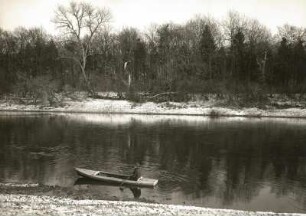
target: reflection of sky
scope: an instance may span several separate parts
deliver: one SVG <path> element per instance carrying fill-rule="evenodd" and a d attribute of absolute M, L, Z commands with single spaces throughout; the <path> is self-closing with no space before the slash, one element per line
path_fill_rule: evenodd
<path fill-rule="evenodd" d="M 86 122 L 92 124 L 107 126 L 120 126 L 129 125 L 135 122 L 139 123 L 143 125 L 151 125 L 163 123 L 167 122 L 172 125 L 176 125 L 191 126 L 195 127 L 211 123 L 230 124 L 237 123 L 242 122 L 240 123 L 254 124 L 263 123 L 299 126 L 306 126 L 306 119 L 292 118 L 257 118 L 235 117 L 228 117 L 214 118 L 203 116 L 190 116 L 168 115 L 154 115 L 112 114 L 111 115 L 107 114 L 59 114 L 66 117 L 67 119 L 78 122 Z"/>
<path fill-rule="evenodd" d="M 127 126 L 135 122 L 139 123 L 143 125 L 153 125 L 167 122 L 172 125 L 177 125 L 190 126 L 197 127 L 202 125 L 206 125 L 210 123 L 233 124 L 241 122 L 245 124 L 254 124 L 263 123 L 280 125 L 305 126 L 306 124 L 306 118 L 273 118 L 265 117 L 259 118 L 237 117 L 227 117 L 213 118 L 205 116 L 171 115 L 156 115 L 134 114 L 99 114 L 91 113 L 87 114 L 81 113 L 73 114 L 75 113 L 53 113 L 13 112 L 0 112 L 0 119 L 7 119 L 17 117 L 19 116 L 25 118 L 36 118 L 40 116 L 51 116 L 55 117 L 59 116 L 63 117 L 67 120 L 72 121 L 83 123 L 87 123 L 95 125 L 100 125 L 112 127 L 123 126 Z"/>

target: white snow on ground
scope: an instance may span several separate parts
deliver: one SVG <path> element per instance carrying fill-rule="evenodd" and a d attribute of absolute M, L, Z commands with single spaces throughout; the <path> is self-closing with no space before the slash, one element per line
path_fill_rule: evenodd
<path fill-rule="evenodd" d="M 174 215 L 179 216 L 187 215 L 198 216 L 242 216 L 286 216 L 290 215 L 295 216 L 301 216 L 306 214 L 286 213 L 260 212 L 254 212 L 234 210 L 219 209 L 205 208 L 189 206 L 171 205 L 155 204 L 136 202 L 111 201 L 97 200 L 75 200 L 64 198 L 59 198 L 47 196 L 21 195 L 9 195 L 0 194 L 0 215 L 6 216 L 11 215 L 87 215 L 98 215 L 111 216 L 118 215 L 122 216 L 129 215 L 161 215 L 170 216 Z"/>
<path fill-rule="evenodd" d="M 19 184 L 13 183 L 0 183 L 0 186 L 11 187 L 22 187 L 26 188 L 31 187 L 37 187 L 40 185 L 36 184 L 21 184 L 17 183 Z"/>
<path fill-rule="evenodd" d="M 63 107 L 43 107 L 32 105 L 26 105 L 11 103 L 0 101 L 0 110 L 5 111 L 18 111 L 63 112 L 109 113 L 119 113 L 142 114 L 160 114 L 183 115 L 197 115 L 230 116 L 268 117 L 298 117 L 306 118 L 306 108 L 275 109 L 271 108 L 266 110 L 255 108 L 240 108 L 242 109 L 232 108 L 216 107 L 210 102 L 206 103 L 202 101 L 198 102 L 187 102 L 177 103 L 173 102 L 155 103 L 151 102 L 141 103 L 135 103 L 123 100 L 88 99 L 77 101 L 66 100 Z"/>

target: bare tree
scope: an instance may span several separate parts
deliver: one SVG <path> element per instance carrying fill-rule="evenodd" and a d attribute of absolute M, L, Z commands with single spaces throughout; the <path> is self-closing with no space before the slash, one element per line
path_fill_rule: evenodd
<path fill-rule="evenodd" d="M 222 25 L 222 29 L 224 36 L 225 41 L 226 41 L 225 45 L 230 45 L 233 41 L 234 38 L 236 34 L 240 31 L 244 34 L 245 34 L 247 23 L 247 18 L 244 16 L 235 11 L 229 11 L 227 17 L 223 22 Z"/>
<path fill-rule="evenodd" d="M 74 49 L 69 51 L 62 55 L 62 58 L 67 58 L 71 59 L 76 62 L 79 66 L 85 82 L 89 93 L 94 94 L 94 91 L 90 83 L 89 76 L 86 70 L 87 57 L 91 54 L 92 48 L 92 42 L 95 35 L 103 29 L 111 19 L 111 14 L 109 10 L 105 9 L 96 9 L 91 5 L 87 3 L 81 3 L 71 2 L 68 7 L 60 6 L 57 8 L 55 17 L 53 21 L 56 25 L 58 29 L 62 30 L 67 39 L 75 45 Z"/>
<path fill-rule="evenodd" d="M 278 33 L 276 36 L 276 37 L 279 42 L 282 38 L 286 38 L 290 44 L 293 44 L 300 40 L 301 41 L 306 41 L 306 28 L 294 26 L 286 24 L 278 28 Z"/>

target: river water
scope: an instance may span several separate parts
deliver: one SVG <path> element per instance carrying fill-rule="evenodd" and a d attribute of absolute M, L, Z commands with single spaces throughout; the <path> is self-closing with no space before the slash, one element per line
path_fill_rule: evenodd
<path fill-rule="evenodd" d="M 141 163 L 142 176 L 159 179 L 159 183 L 154 189 L 146 188 L 141 190 L 140 198 L 154 202 L 162 203 L 190 205 L 219 208 L 229 208 L 245 210 L 286 212 L 306 212 L 306 120 L 300 119 L 278 119 L 189 117 L 179 116 L 76 114 L 42 114 L 0 113 L 0 182 L 29 183 L 37 183 L 68 188 L 86 193 L 102 193 L 124 199 L 129 198 L 133 199 L 134 195 L 126 190 L 122 191 L 117 186 L 95 185 L 87 184 L 83 185 L 75 184 L 78 177 L 72 168 L 79 167 L 129 174 L 136 163 Z"/>

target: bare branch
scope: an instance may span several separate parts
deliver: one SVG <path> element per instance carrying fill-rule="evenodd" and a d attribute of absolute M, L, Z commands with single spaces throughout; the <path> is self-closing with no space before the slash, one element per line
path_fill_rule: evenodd
<path fill-rule="evenodd" d="M 86 67 L 87 59 L 90 54 L 92 41 L 94 36 L 104 27 L 106 23 L 110 21 L 111 16 L 109 11 L 105 9 L 96 9 L 91 5 L 87 3 L 81 3 L 71 2 L 68 7 L 59 6 L 56 11 L 54 21 L 53 21 L 59 29 L 63 30 L 64 35 L 68 36 L 70 40 L 75 42 L 76 49 L 77 51 L 71 53 L 72 57 L 67 55 L 61 58 L 71 59 L 78 63 L 81 68 L 82 73 L 90 91 L 92 90 L 88 77 L 85 71 Z"/>

